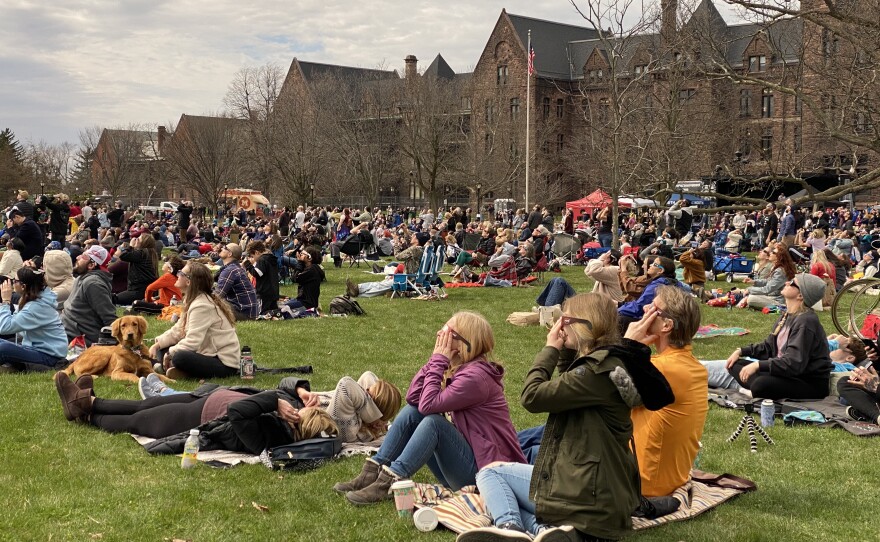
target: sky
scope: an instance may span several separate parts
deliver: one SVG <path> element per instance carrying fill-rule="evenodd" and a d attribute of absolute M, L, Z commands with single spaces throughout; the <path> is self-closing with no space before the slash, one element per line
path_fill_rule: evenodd
<path fill-rule="evenodd" d="M 0 130 L 9 126 L 21 143 L 78 143 L 80 130 L 89 127 L 123 127 L 133 124 L 175 124 L 181 114 L 209 114 L 221 110 L 223 97 L 236 72 L 243 67 L 276 63 L 286 72 L 293 58 L 311 61 L 372 68 L 381 66 L 403 72 L 403 57 L 415 54 L 422 69 L 440 52 L 455 72 L 471 71 L 504 7 L 510 13 L 572 24 L 583 23 L 568 0 L 446 0 L 442 1 L 398 0 L 341 1 L 337 0 L 57 0 L 1 0 L 0 5 Z M 719 8 L 729 22 L 735 19 L 719 4 Z"/>

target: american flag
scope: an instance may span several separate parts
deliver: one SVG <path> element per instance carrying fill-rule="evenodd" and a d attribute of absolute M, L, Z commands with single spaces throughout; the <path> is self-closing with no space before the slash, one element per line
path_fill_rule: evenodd
<path fill-rule="evenodd" d="M 528 75 L 535 75 L 534 61 L 535 55 L 534 47 L 530 47 L 528 58 Z"/>

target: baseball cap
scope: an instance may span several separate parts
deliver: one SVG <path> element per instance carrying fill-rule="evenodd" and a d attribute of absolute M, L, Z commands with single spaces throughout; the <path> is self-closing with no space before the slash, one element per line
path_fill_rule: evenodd
<path fill-rule="evenodd" d="M 87 256 L 99 266 L 103 266 L 107 263 L 108 259 L 108 253 L 106 249 L 102 247 L 97 245 L 93 245 L 83 252 L 83 255 Z"/>
<path fill-rule="evenodd" d="M 24 216 L 24 213 L 20 210 L 18 206 L 14 206 L 8 211 L 7 215 L 7 219 L 11 219 L 15 216 Z"/>

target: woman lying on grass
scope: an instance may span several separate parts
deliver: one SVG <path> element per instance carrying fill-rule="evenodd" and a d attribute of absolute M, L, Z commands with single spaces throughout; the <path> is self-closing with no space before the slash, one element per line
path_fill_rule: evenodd
<path fill-rule="evenodd" d="M 651 408 L 671 403 L 671 392 L 666 384 L 665 395 L 656 390 L 637 389 L 624 364 L 624 359 L 650 367 L 650 348 L 633 340 L 620 340 L 616 302 L 602 294 L 590 293 L 575 296 L 565 302 L 562 316 L 548 333 L 546 347 L 537 355 L 527 376 L 520 401 L 528 411 L 549 413 L 535 464 L 497 463 L 482 469 L 477 476 L 477 485 L 496 526 L 462 533 L 456 542 L 521 540 L 564 541 L 579 541 L 620 538 L 631 530 L 631 515 L 639 504 L 639 474 L 635 455 L 630 445 L 633 434 L 631 409 L 643 402 L 640 392 L 660 401 Z M 649 332 L 659 313 L 652 311 L 630 327 L 638 329 L 641 337 Z"/>
<path fill-rule="evenodd" d="M 294 386 L 298 397 L 305 407 L 318 407 L 327 412 L 336 424 L 343 442 L 370 442 L 387 433 L 387 423 L 400 410 L 401 394 L 399 389 L 387 381 L 379 379 L 374 373 L 367 371 L 356 381 L 347 375 L 339 380 L 335 390 L 326 392 L 311 392 L 304 386 Z M 155 375 L 139 379 L 139 389 L 143 400 L 152 397 L 189 393 L 170 389 Z M 291 379 L 283 379 L 279 387 L 290 388 Z"/>
<path fill-rule="evenodd" d="M 726 366 L 731 376 L 744 388 L 751 391 L 753 397 L 771 399 L 822 399 L 828 395 L 830 375 L 832 367 L 827 336 L 818 317 L 810 307 L 821 301 L 825 291 L 825 282 L 813 275 L 801 273 L 785 283 L 781 291 L 787 310 L 778 321 L 771 335 L 763 342 L 739 348 L 728 358 Z"/>
<path fill-rule="evenodd" d="M 200 439 L 204 450 L 218 449 L 259 454 L 265 449 L 315 437 L 322 432 L 337 433 L 336 425 L 326 412 L 314 407 L 304 408 L 295 390 L 308 383 L 297 379 L 283 379 L 279 389 L 250 394 L 253 390 L 234 390 L 209 384 L 192 392 L 153 397 L 140 401 L 100 399 L 94 395 L 92 377 L 88 375 L 80 376 L 74 384 L 64 372 L 56 372 L 54 379 L 66 418 L 70 421 L 90 424 L 112 433 L 131 433 L 158 439 L 171 436 L 166 447 L 150 448 L 151 453 L 181 453 L 187 430 L 196 428 L 203 430 Z"/>
<path fill-rule="evenodd" d="M 438 331 L 432 356 L 414 377 L 407 393 L 406 404 L 394 421 L 378 453 L 366 461 L 361 473 L 353 480 L 335 485 L 334 490 L 345 493 L 348 500 L 354 504 L 370 504 L 389 499 L 389 488 L 396 480 L 411 477 L 426 463 L 440 483 L 455 490 L 474 484 L 477 471 L 485 465 L 497 461 L 525 462 L 511 422 L 502 384 L 503 368 L 490 360 L 494 344 L 494 337 L 489 323 L 479 314 L 464 311 L 457 313 Z M 450 414 L 451 422 L 444 417 L 445 412 Z"/>

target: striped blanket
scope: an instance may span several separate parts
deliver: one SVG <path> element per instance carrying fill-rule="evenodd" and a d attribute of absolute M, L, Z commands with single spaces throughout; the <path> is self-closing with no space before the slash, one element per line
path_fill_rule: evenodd
<path fill-rule="evenodd" d="M 742 493 L 755 490 L 756 486 L 752 481 L 727 474 L 719 475 L 692 470 L 692 479 L 674 492 L 673 496 L 682 502 L 681 507 L 674 513 L 653 520 L 633 517 L 633 530 L 640 530 L 658 526 L 666 523 L 690 519 Z M 454 532 L 459 533 L 477 528 L 491 526 L 492 522 L 481 497 L 476 491 L 476 486 L 468 486 L 455 493 L 441 485 L 416 483 L 415 507 L 432 507 L 437 514 L 440 523 Z"/>

